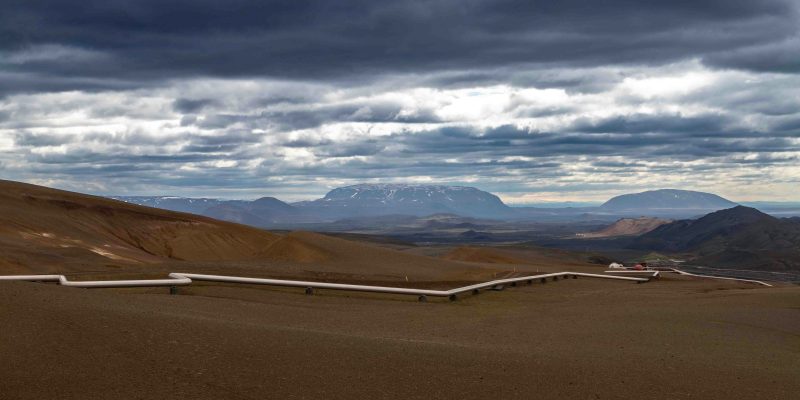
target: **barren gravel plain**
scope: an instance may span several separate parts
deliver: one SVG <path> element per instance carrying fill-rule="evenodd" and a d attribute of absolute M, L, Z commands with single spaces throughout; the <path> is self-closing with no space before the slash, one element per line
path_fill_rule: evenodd
<path fill-rule="evenodd" d="M 758 288 L 754 286 L 674 277 L 643 284 L 577 279 L 491 291 L 453 301 L 418 302 L 412 297 L 319 291 L 313 296 L 303 295 L 302 290 L 211 284 L 181 288 L 180 295 L 168 295 L 166 289 L 86 290 L 22 282 L 0 283 L 0 393 L 4 399 L 158 399 L 169 398 L 228 399 L 481 398 L 604 399 L 681 398 L 712 399 L 793 399 L 800 390 L 800 290 L 796 287 Z"/>

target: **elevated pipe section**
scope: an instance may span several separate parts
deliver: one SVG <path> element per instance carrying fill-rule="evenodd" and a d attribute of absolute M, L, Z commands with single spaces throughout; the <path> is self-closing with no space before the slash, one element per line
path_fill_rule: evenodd
<path fill-rule="evenodd" d="M 511 283 L 566 276 L 582 276 L 587 277 L 631 281 L 639 283 L 648 281 L 650 279 L 643 278 L 623 277 L 594 274 L 567 272 L 547 274 L 501 279 L 448 290 L 433 290 L 406 288 L 361 285 L 329 283 L 321 282 L 284 280 L 226 276 L 183 273 L 172 273 L 168 276 L 175 278 L 188 278 L 192 280 L 231 283 L 268 285 L 275 286 L 302 287 L 310 288 L 369 292 L 441 297 L 447 297 L 467 292 Z"/>
<path fill-rule="evenodd" d="M 63 275 L 13 275 L 11 276 L 0 276 L 0 281 L 11 281 L 56 282 L 63 286 L 86 288 L 114 288 L 137 287 L 185 286 L 192 283 L 191 279 L 183 277 L 171 277 L 172 279 L 131 280 L 88 281 L 70 281 Z"/>
<path fill-rule="evenodd" d="M 756 280 L 739 278 L 723 277 L 708 275 L 695 274 L 672 268 L 669 272 L 673 272 L 680 275 L 712 279 L 729 280 L 757 284 L 769 287 L 773 287 L 773 285 L 767 283 L 762 281 Z"/>
<path fill-rule="evenodd" d="M 651 278 L 658 278 L 660 274 L 658 270 L 640 270 L 642 271 L 636 270 L 608 270 L 603 273 L 610 274 L 630 275 L 639 276 L 647 276 Z"/>
<path fill-rule="evenodd" d="M 584 277 L 628 281 L 640 283 L 647 282 L 649 278 L 628 277 L 572 272 L 559 272 L 546 274 L 500 279 L 448 290 L 436 290 L 334 283 L 307 281 L 272 279 L 184 273 L 169 273 L 169 279 L 135 280 L 83 281 L 70 281 L 63 275 L 26 275 L 0 276 L 0 281 L 52 281 L 64 286 L 87 288 L 115 288 L 138 287 L 182 286 L 189 285 L 194 281 L 201 281 L 244 284 L 252 284 L 289 287 L 301 287 L 315 289 L 324 289 L 381 293 L 439 297 L 451 297 L 463 293 L 520 282 L 539 280 L 556 279 L 563 277 L 571 278 Z"/>
<path fill-rule="evenodd" d="M 696 274 L 687 272 L 673 268 L 663 268 L 657 270 L 653 269 L 643 270 L 610 270 L 604 271 L 604 273 L 611 274 L 649 276 L 653 278 L 659 277 L 659 272 L 675 273 L 680 275 L 689 276 L 700 278 L 711 279 L 728 280 L 749 283 L 757 284 L 769 287 L 773 287 L 773 285 L 762 281 L 742 278 L 723 277 L 717 276 Z"/>
<path fill-rule="evenodd" d="M 248 284 L 291 287 L 298 287 L 320 289 L 327 289 L 353 291 L 384 293 L 414 295 L 439 296 L 448 296 L 447 291 L 406 288 L 363 285 L 347 284 L 341 284 L 322 282 L 304 281 L 258 278 L 227 276 L 184 273 L 172 273 L 168 275 L 173 278 L 184 278 L 199 281 L 203 281 L 227 283 Z"/>

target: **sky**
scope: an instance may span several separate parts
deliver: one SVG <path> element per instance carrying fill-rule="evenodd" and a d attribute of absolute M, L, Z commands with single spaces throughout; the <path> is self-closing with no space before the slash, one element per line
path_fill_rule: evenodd
<path fill-rule="evenodd" d="M 231 198 L 273 196 L 289 201 L 315 198 L 336 187 L 360 183 L 407 183 L 468 185 L 492 192 L 511 204 L 602 201 L 619 194 L 662 188 L 711 191 L 736 201 L 800 201 L 800 2 L 791 0 L 561 1 L 455 0 L 399 1 L 84 0 L 80 2 L 45 0 L 4 0 L 0 6 L 0 178 L 104 195 L 172 195 Z"/>

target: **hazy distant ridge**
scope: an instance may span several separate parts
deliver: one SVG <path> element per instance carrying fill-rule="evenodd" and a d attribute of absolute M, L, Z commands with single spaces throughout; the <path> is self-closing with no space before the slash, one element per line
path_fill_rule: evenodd
<path fill-rule="evenodd" d="M 617 196 L 609 200 L 600 206 L 601 210 L 612 211 L 641 210 L 706 210 L 713 211 L 733 207 L 738 204 L 719 196 L 711 193 L 684 190 L 670 189 L 661 189 Z"/>
<path fill-rule="evenodd" d="M 496 195 L 473 187 L 436 185 L 380 184 L 361 184 L 333 189 L 320 199 L 289 204 L 273 197 L 266 197 L 256 200 L 223 200 L 204 198 L 189 198 L 170 196 L 118 196 L 112 198 L 140 205 L 198 214 L 220 219 L 262 227 L 286 226 L 309 223 L 328 223 L 343 219 L 400 215 L 421 217 L 437 214 L 451 214 L 472 218 L 503 220 L 572 220 L 597 216 L 602 218 L 651 216 L 675 219 L 693 217 L 722 209 L 733 207 L 736 203 L 710 193 L 670 189 L 657 190 L 614 197 L 599 207 L 567 208 L 513 208 L 508 206 Z"/>

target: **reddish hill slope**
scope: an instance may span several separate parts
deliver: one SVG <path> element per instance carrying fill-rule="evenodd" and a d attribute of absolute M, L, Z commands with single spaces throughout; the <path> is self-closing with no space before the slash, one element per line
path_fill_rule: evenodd
<path fill-rule="evenodd" d="M 253 259 L 266 247 L 280 237 L 266 231 L 198 216 L 143 207 L 102 198 L 9 181 L 0 181 L 0 267 L 4 271 L 36 271 L 63 270 L 63 266 L 73 270 L 87 269 L 93 266 L 117 266 L 129 264 L 151 263 L 172 260 L 200 261 Z"/>
<path fill-rule="evenodd" d="M 581 234 L 582 237 L 591 238 L 613 237 L 622 236 L 636 236 L 644 234 L 653 230 L 662 225 L 672 222 L 671 220 L 651 217 L 640 217 L 638 218 L 623 218 L 618 220 L 613 224 L 599 231 Z"/>
<path fill-rule="evenodd" d="M 439 256 L 443 259 L 455 261 L 503 265 L 530 266 L 547 270 L 562 270 L 566 268 L 597 268 L 590 261 L 590 255 L 558 249 L 545 248 L 532 246 L 500 246 L 496 247 L 482 246 L 461 246 Z"/>
<path fill-rule="evenodd" d="M 291 266 L 290 270 L 304 270 L 325 273 L 332 277 L 346 275 L 357 278 L 378 278 L 404 281 L 406 277 L 411 280 L 461 280 L 486 279 L 492 275 L 488 267 L 408 253 L 368 243 L 342 239 L 318 233 L 297 231 L 285 235 L 259 253 L 259 258 L 274 264 Z"/>

